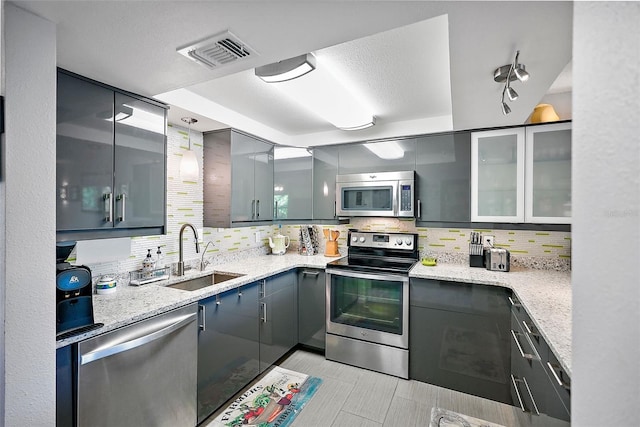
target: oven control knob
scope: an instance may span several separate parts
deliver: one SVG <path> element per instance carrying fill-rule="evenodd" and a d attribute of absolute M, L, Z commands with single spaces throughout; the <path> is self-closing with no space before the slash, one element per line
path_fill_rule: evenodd
<path fill-rule="evenodd" d="M 356 243 L 358 241 L 358 237 L 354 236 L 352 238 L 352 242 Z"/>
<path fill-rule="evenodd" d="M 402 239 L 401 238 L 397 238 L 396 240 L 396 244 L 398 245 L 402 245 L 403 243 Z"/>
<path fill-rule="evenodd" d="M 411 246 L 412 245 L 412 241 L 411 239 L 407 239 L 406 238 L 405 243 L 407 246 Z"/>
<path fill-rule="evenodd" d="M 364 243 L 366 239 L 365 238 L 364 236 L 361 236 L 359 239 L 360 242 L 363 243 Z"/>

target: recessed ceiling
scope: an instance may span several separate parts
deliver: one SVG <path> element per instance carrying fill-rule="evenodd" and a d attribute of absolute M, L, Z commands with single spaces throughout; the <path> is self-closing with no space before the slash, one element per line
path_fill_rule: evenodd
<path fill-rule="evenodd" d="M 57 24 L 57 53 L 59 66 L 94 79 L 137 93 L 149 96 L 163 95 L 174 106 L 169 115 L 170 122 L 177 123 L 184 114 L 177 107 L 203 117 L 202 124 L 216 127 L 223 123 L 280 143 L 295 145 L 313 145 L 433 132 L 450 129 L 467 129 L 524 123 L 529 114 L 571 59 L 572 2 L 435 2 L 389 1 L 329 2 L 316 1 L 290 2 L 249 1 L 243 2 L 170 1 L 120 2 L 81 1 L 21 1 L 18 5 Z M 330 62 L 371 105 L 379 119 L 373 128 L 354 132 L 340 131 L 277 97 L 270 88 L 253 76 L 253 68 L 312 51 Z M 178 48 L 227 30 L 249 45 L 256 53 L 255 57 L 213 69 L 205 68 L 177 53 Z M 492 81 L 493 69 L 510 62 L 517 49 L 532 78 L 517 87 L 520 99 L 510 104 L 513 113 L 504 117 L 500 110 L 501 86 Z M 188 95 L 189 101 L 171 102 L 178 91 Z M 208 130 L 204 125 L 193 129 Z"/>

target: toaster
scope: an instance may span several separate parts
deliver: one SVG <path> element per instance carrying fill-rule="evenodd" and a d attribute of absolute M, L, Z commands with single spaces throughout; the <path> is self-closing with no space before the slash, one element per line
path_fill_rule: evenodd
<path fill-rule="evenodd" d="M 485 266 L 487 270 L 496 271 L 501 271 L 508 272 L 510 269 L 510 252 L 503 248 L 490 248 L 485 250 Z"/>

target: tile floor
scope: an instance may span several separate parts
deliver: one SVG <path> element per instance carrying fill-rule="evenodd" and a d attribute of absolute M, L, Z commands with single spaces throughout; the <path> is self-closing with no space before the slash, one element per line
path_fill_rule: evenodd
<path fill-rule="evenodd" d="M 278 365 L 282 367 L 321 378 L 323 381 L 316 393 L 296 418 L 290 427 L 390 427 L 429 426 L 431 409 L 436 406 L 508 427 L 565 426 L 569 424 L 544 417 L 538 417 L 523 413 L 517 408 L 493 401 L 412 380 L 406 380 L 327 360 L 322 355 L 298 349 Z M 207 427 L 206 421 L 200 426 Z"/>

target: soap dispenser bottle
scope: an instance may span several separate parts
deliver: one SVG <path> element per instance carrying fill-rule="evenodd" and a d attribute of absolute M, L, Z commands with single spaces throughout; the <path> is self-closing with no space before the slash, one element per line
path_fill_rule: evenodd
<path fill-rule="evenodd" d="M 154 262 L 151 253 L 151 249 L 148 249 L 148 253 L 143 261 L 143 277 L 148 278 L 152 277 L 154 268 Z"/>
<path fill-rule="evenodd" d="M 156 255 L 157 255 L 156 259 L 156 263 L 155 265 L 156 269 L 160 269 L 164 268 L 164 263 L 163 259 L 164 257 L 161 251 L 161 246 L 158 246 L 157 249 Z"/>

